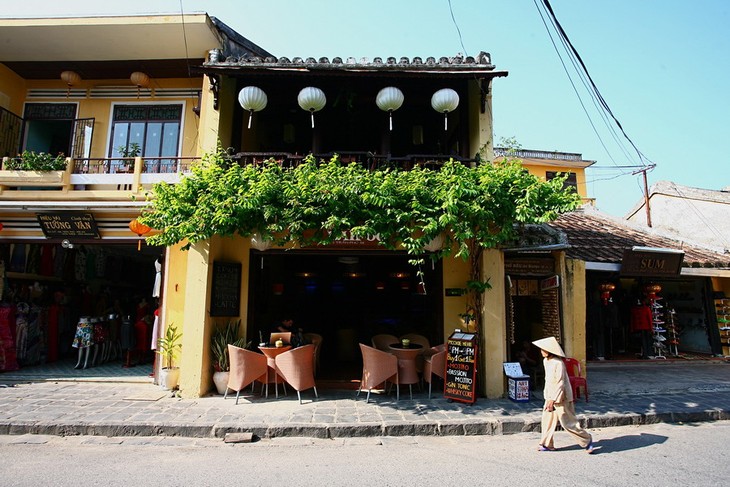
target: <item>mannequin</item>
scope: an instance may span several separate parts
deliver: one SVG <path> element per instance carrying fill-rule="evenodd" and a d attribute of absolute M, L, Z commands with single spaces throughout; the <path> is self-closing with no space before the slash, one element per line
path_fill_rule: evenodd
<path fill-rule="evenodd" d="M 93 334 L 93 325 L 88 317 L 81 317 L 78 323 L 75 336 L 71 347 L 78 349 L 78 361 L 74 368 L 77 369 L 81 368 L 82 358 L 85 354 L 83 369 L 87 369 L 89 362 L 90 349 L 93 342 L 92 336 Z"/>

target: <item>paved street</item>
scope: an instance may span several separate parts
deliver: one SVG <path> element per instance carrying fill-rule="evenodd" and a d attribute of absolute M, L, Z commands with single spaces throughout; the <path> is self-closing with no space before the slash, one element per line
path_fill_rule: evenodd
<path fill-rule="evenodd" d="M 269 486 L 274 484 L 304 486 L 347 486 L 355 482 L 367 485 L 398 486 L 484 485 L 497 486 L 540 485 L 550 478 L 551 485 L 592 486 L 705 486 L 726 485 L 730 470 L 725 449 L 730 432 L 730 421 L 687 425 L 663 424 L 592 429 L 597 447 L 594 455 L 588 455 L 573 444 L 565 432 L 556 433 L 557 452 L 536 452 L 538 433 L 522 433 L 506 436 L 420 436 L 323 439 L 286 437 L 261 440 L 250 444 L 226 444 L 220 439 L 153 437 L 116 437 L 0 436 L 0 456 L 3 466 L 3 486 L 23 486 L 52 485 L 61 487 L 78 485 L 111 487 L 132 485 Z"/>

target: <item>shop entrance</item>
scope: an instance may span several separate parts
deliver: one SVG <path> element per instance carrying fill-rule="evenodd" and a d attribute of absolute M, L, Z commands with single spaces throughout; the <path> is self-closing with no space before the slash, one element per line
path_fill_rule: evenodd
<path fill-rule="evenodd" d="M 144 342 L 134 345 L 140 352 L 134 354 L 134 362 L 126 365 L 139 365 L 145 376 L 150 373 L 153 356 L 151 349 L 152 318 L 160 294 L 155 288 L 157 269 L 156 261 L 163 263 L 165 248 L 144 246 L 138 251 L 136 242 L 127 244 L 84 243 L 63 246 L 59 243 L 14 242 L 0 244 L 0 260 L 4 265 L 2 295 L 0 310 L 0 345 L 5 347 L 0 370 L 14 370 L 13 363 L 23 369 L 36 367 L 40 370 L 46 368 L 52 375 L 68 368 L 71 376 L 81 378 L 85 376 L 84 369 L 72 370 L 78 358 L 78 348 L 72 347 L 80 317 L 97 318 L 102 327 L 89 350 L 88 370 L 115 363 L 120 367 L 125 364 L 126 356 L 122 348 L 131 344 L 122 342 L 122 321 L 127 317 L 135 324 L 142 319 L 146 324 Z M 138 339 L 142 341 L 141 327 Z"/>
<path fill-rule="evenodd" d="M 321 366 L 318 370 L 318 380 L 360 380 L 362 363 L 358 343 L 370 345 L 372 336 L 383 333 L 400 336 L 410 332 L 425 335 L 434 344 L 443 343 L 442 280 L 442 264 L 427 262 L 423 267 L 425 287 L 421 286 L 416 268 L 408 262 L 409 258 L 405 253 L 385 252 L 352 252 L 344 253 L 307 251 L 263 252 L 251 251 L 248 335 L 255 343 L 262 337 L 265 342 L 277 321 L 288 317 L 293 318 L 295 327 L 301 327 L 305 333 L 317 333 L 323 337 L 320 355 Z"/>

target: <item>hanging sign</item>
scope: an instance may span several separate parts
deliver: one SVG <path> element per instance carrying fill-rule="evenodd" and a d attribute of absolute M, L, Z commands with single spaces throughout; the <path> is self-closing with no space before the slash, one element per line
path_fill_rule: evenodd
<path fill-rule="evenodd" d="M 447 340 L 446 367 L 444 393 L 445 398 L 468 403 L 473 403 L 476 399 L 476 371 L 477 349 L 477 334 L 471 333 L 454 332 Z"/>
<path fill-rule="evenodd" d="M 70 212 L 38 213 L 36 214 L 39 224 L 46 238 L 90 238 L 99 239 L 100 237 L 96 223 L 93 214 L 84 212 Z"/>
<path fill-rule="evenodd" d="M 623 276 L 638 276 L 651 277 L 674 276 L 679 275 L 681 271 L 684 256 L 684 252 L 671 249 L 658 249 L 651 251 L 642 251 L 630 249 L 625 249 L 622 260 L 620 274 Z"/>
<path fill-rule="evenodd" d="M 218 262 L 213 262 L 213 268 L 210 311 L 210 316 L 240 316 L 240 296 L 242 267 L 242 263 Z"/>

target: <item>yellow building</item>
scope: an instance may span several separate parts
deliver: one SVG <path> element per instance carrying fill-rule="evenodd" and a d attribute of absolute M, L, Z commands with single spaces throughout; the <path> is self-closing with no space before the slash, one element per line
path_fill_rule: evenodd
<path fill-rule="evenodd" d="M 125 295 L 125 313 L 136 317 L 142 297 L 153 304 L 155 265 L 161 249 L 137 248 L 139 238 L 128 225 L 140 214 L 151 185 L 161 180 L 175 185 L 199 156 L 223 144 L 242 165 L 274 158 L 284 164 L 295 164 L 309 152 L 325 158 L 338 153 L 343 160 L 373 167 L 385 164 L 405 169 L 418 165 L 437 167 L 449 158 L 471 165 L 493 160 L 492 99 L 494 79 L 508 75 L 496 69 L 486 52 L 474 57 L 342 59 L 274 57 L 207 15 L 157 16 L 66 19 L 0 20 L 0 125 L 0 150 L 11 159 L 22 149 L 69 156 L 65 170 L 36 173 L 7 169 L 0 171 L 0 240 L 11 285 L 39 282 L 74 298 L 74 314 L 97 313 L 103 302 Z M 213 388 L 209 340 L 216 324 L 240 318 L 246 338 L 256 343 L 270 332 L 272 323 L 290 313 L 305 330 L 323 335 L 321 379 L 346 383 L 360 378 L 358 342 L 369 343 L 374 334 L 420 333 L 436 345 L 464 326 L 459 320 L 467 301 L 461 292 L 470 276 L 469 263 L 450 257 L 423 269 L 430 292 L 424 293 L 405 252 L 383 250 L 377 243 L 344 237 L 325 249 L 254 248 L 250 237 L 214 238 L 182 251 L 179 246 L 165 250 L 160 294 L 162 326 L 177 325 L 183 332 L 180 385 L 183 396 L 206 395 Z M 514 361 L 520 341 L 558 334 L 568 354 L 584 360 L 584 270 L 579 262 L 567 259 L 558 235 L 536 226 L 511 248 L 486 250 L 480 259 L 481 277 L 493 286 L 484 295 L 478 393 L 497 398 L 506 392 L 502 362 Z M 49 249 L 54 255 L 84 252 L 118 261 L 115 274 L 75 275 L 48 273 L 27 265 L 32 248 Z M 529 171 L 571 172 L 581 196 L 586 198 L 584 169 L 591 163 L 566 153 L 563 159 L 530 158 Z M 254 105 L 240 92 L 254 86 L 267 94 L 266 106 Z M 380 100 L 378 95 L 384 88 L 397 88 L 404 97 L 396 107 L 397 90 Z M 23 269 L 12 254 L 23 252 Z M 518 295 L 524 304 L 514 310 Z"/>

